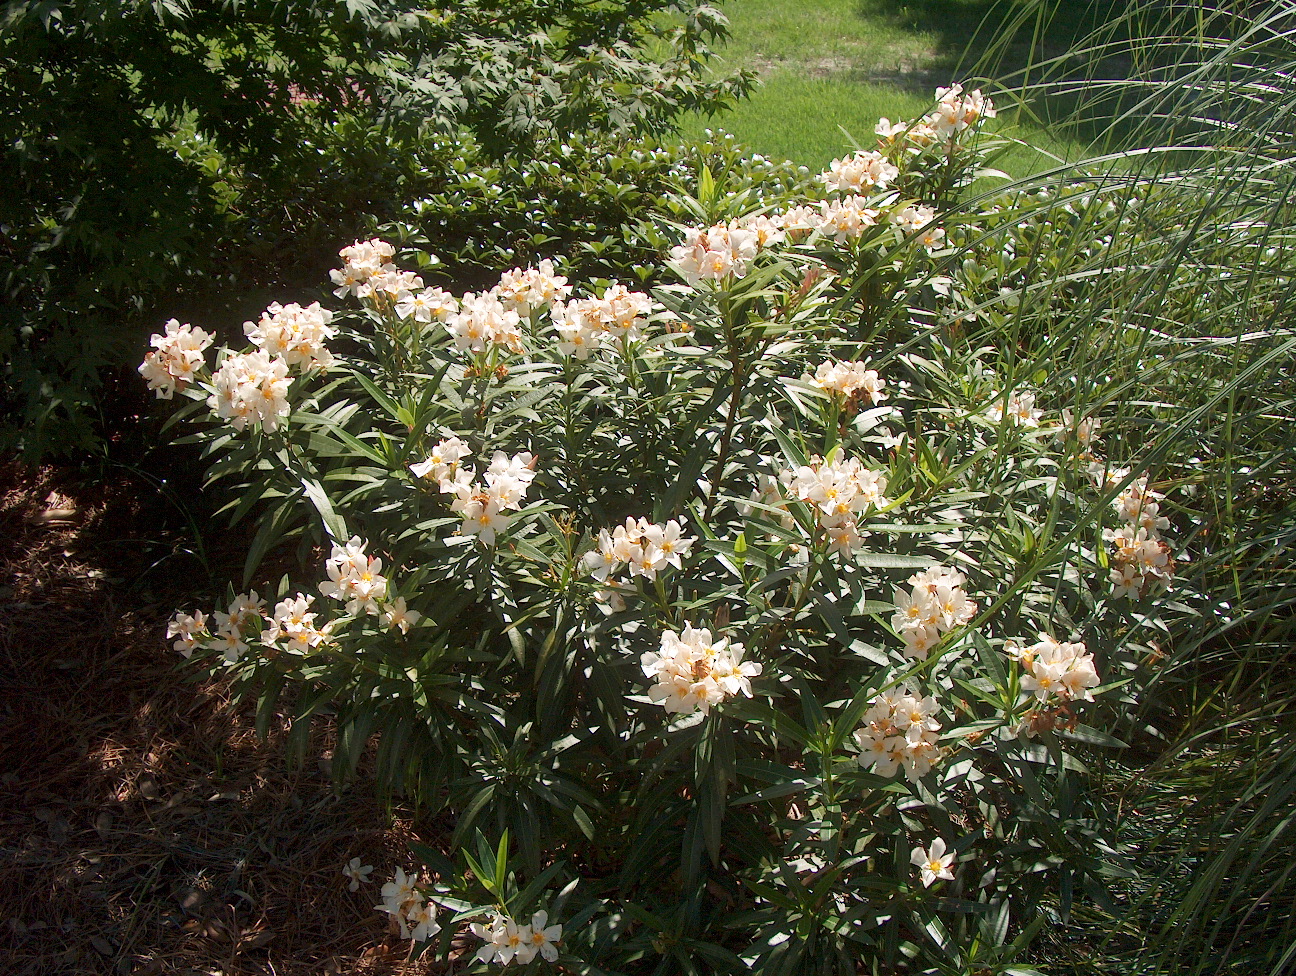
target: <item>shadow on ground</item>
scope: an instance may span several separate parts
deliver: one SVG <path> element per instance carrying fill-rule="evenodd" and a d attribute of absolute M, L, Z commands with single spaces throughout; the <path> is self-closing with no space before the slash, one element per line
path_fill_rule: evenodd
<path fill-rule="evenodd" d="M 204 573 L 169 522 L 166 499 L 127 477 L 86 489 L 10 464 L 0 465 L 0 868 L 0 953 L 6 974 L 222 974 L 423 973 L 434 970 L 406 960 L 409 943 L 395 938 L 375 906 L 382 877 L 409 860 L 404 843 L 413 830 L 408 817 L 391 820 L 365 783 L 339 795 L 317 759 L 293 772 L 284 759 L 282 727 L 259 741 L 250 716 L 231 708 L 221 682 L 187 682 L 162 636 L 176 603 L 193 604 Z M 354 855 L 375 866 L 372 883 L 352 894 L 339 870 Z M 314 756 L 327 755 L 328 730 L 319 731 Z M 236 553 L 207 553 L 217 563 Z"/>

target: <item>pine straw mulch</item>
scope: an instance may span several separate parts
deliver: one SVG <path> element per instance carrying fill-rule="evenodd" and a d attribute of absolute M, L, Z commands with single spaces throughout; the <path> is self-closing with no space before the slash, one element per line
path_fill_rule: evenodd
<path fill-rule="evenodd" d="M 441 971 L 407 959 L 408 945 L 389 931 L 386 917 L 373 910 L 382 878 L 410 861 L 405 844 L 413 829 L 409 818 L 391 814 L 362 782 L 338 795 L 317 762 L 295 770 L 284 760 L 282 729 L 259 741 L 249 715 L 231 708 L 221 682 L 189 682 L 162 636 L 174 608 L 199 604 L 207 575 L 198 561 L 184 554 L 181 534 L 159 527 L 165 502 L 141 481 L 125 476 L 108 486 L 73 487 L 49 470 L 33 471 L 0 462 L 0 957 L 4 973 L 20 976 L 47 974 L 411 974 Z M 375 867 L 371 883 L 352 894 L 340 867 L 356 855 Z"/>

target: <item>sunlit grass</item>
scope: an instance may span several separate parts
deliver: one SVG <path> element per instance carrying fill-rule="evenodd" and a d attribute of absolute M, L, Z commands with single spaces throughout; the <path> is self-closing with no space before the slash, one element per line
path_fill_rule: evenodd
<path fill-rule="evenodd" d="M 909 119 L 932 108 L 931 91 L 924 94 L 891 85 L 862 82 L 838 75 L 814 77 L 794 68 L 782 68 L 767 76 L 760 90 L 750 99 L 724 115 L 689 118 L 681 130 L 685 138 L 702 139 L 707 128 L 726 130 L 757 153 L 773 159 L 788 159 L 815 169 L 823 169 L 830 161 L 860 148 L 871 148 L 875 142 L 874 128 L 879 118 Z M 997 164 L 1012 176 L 1022 177 L 1057 165 L 1054 156 L 1070 162 L 1082 157 L 1084 145 L 1030 124 L 1014 125 L 1007 116 L 997 130 L 1023 143 L 1006 154 Z"/>
<path fill-rule="evenodd" d="M 820 168 L 858 147 L 871 147 L 878 118 L 909 119 L 929 109 L 934 88 L 966 77 L 957 67 L 989 6 L 976 0 L 958 0 L 901 5 L 880 0 L 735 0 L 724 8 L 732 24 L 733 38 L 723 49 L 717 71 L 751 68 L 761 73 L 761 88 L 747 101 L 721 116 L 687 118 L 681 128 L 685 138 L 704 138 L 706 129 L 724 129 L 760 155 Z M 1054 157 L 1070 161 L 1084 155 L 1084 145 L 1035 125 L 1014 126 L 1007 117 L 999 130 L 1022 143 L 999 162 L 1011 176 L 1022 177 L 1056 165 Z"/>

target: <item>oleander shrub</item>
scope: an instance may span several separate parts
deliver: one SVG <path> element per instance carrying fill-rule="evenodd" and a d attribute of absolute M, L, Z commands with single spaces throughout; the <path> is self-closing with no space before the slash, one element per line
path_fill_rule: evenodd
<path fill-rule="evenodd" d="M 1182 420 L 1132 389 L 1159 352 L 1121 336 L 1062 367 L 1085 337 L 1043 323 L 1102 291 L 1087 270 L 1111 241 L 1157 240 L 1148 187 L 1087 177 L 975 196 L 1000 145 L 981 130 L 992 103 L 956 85 L 918 121 L 879 127 L 879 148 L 839 160 L 798 198 L 780 181 L 767 196 L 745 168 L 700 166 L 692 193 L 677 196 L 655 232 L 674 242 L 651 287 L 570 279 L 547 260 L 506 271 L 492 288 L 456 294 L 423 281 L 418 253 L 375 238 L 342 248 L 333 307 L 273 304 L 245 329 L 249 345 L 216 353 L 206 330 L 170 321 L 139 370 L 160 397 L 178 400 L 215 481 L 234 489 L 231 517 L 259 520 L 239 589 L 222 610 L 178 612 L 167 635 L 194 666 L 227 676 L 263 730 L 285 722 L 299 751 L 317 714 L 336 723 L 335 773 L 349 777 L 372 742 L 378 788 L 405 794 L 453 827 L 416 850 L 428 873 L 396 876 L 381 892 L 394 927 L 429 953 L 469 955 L 475 968 L 514 962 L 591 972 L 1026 972 L 1035 936 L 1082 905 L 1110 905 L 1133 869 L 1102 781 L 1129 743 L 1146 744 L 1137 709 L 1155 639 L 1201 608 L 1178 568 L 1200 522 L 1179 456 L 1147 447 L 1149 425 Z M 267 582 L 259 571 L 270 550 L 295 541 L 307 575 Z M 1071 216 L 1076 244 L 1037 279 L 1038 260 Z"/>

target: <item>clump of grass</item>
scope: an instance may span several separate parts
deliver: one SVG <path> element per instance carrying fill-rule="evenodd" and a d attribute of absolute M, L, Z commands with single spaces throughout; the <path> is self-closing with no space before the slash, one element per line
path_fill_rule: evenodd
<path fill-rule="evenodd" d="M 1054 962 L 1080 972 L 1277 974 L 1292 969 L 1296 874 L 1289 855 L 1296 838 L 1296 681 L 1292 677 L 1296 584 L 1284 555 L 1296 535 L 1296 439 L 1288 419 L 1296 402 L 1292 333 L 1293 163 L 1296 158 L 1296 51 L 1286 5 L 1225 3 L 1212 8 L 1136 1 L 1062 55 L 1039 46 L 1006 77 L 1007 84 L 1027 82 L 1031 105 L 1068 109 L 1070 131 L 1100 137 L 1110 186 L 1150 188 L 1140 219 L 1153 233 L 1112 241 L 1091 268 L 1104 284 L 1092 306 L 1048 325 L 1053 336 L 1075 329 L 1074 353 L 1052 356 L 1053 368 L 1077 370 L 1075 357 L 1090 348 L 1116 351 L 1091 374 L 1105 381 L 1128 371 L 1107 393 L 1151 409 L 1156 418 L 1139 453 L 1173 480 L 1204 514 L 1189 542 L 1190 582 L 1180 593 L 1181 606 L 1193 608 L 1195 624 L 1151 621 L 1158 630 L 1146 662 L 1158 672 L 1142 716 L 1151 762 L 1114 770 L 1112 796 L 1119 809 L 1129 876 L 1112 887 L 1112 900 L 1086 917 L 1109 932 L 1100 942 L 1081 934 L 1083 950 L 1058 938 Z M 1033 3 L 1008 22 L 1001 38 L 1048 35 L 1052 10 Z M 993 71 L 1003 45 L 991 48 L 981 70 Z"/>

